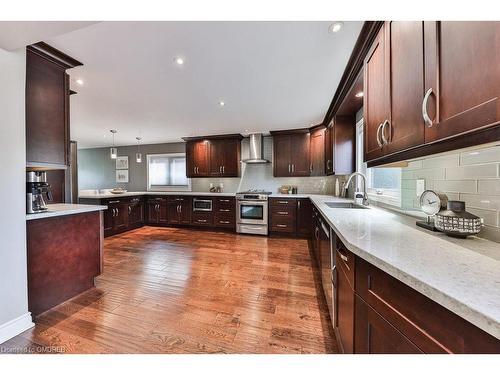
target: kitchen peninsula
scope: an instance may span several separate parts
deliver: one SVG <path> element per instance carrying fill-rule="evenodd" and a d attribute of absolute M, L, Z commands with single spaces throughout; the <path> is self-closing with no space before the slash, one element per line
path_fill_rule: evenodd
<path fill-rule="evenodd" d="M 68 204 L 51 204 L 47 212 L 36 214 L 30 214 L 26 216 L 27 234 L 28 278 L 28 299 L 29 309 L 34 317 L 94 286 L 94 278 L 102 273 L 103 239 L 102 211 L 107 206 L 99 206 Z"/>

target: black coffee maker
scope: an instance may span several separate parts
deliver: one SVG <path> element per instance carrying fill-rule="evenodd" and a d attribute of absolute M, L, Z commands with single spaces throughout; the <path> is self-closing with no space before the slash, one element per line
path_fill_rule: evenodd
<path fill-rule="evenodd" d="M 50 184 L 47 183 L 47 176 L 45 171 L 30 171 L 26 173 L 26 183 L 27 205 L 27 214 L 38 213 L 43 212 L 48 210 L 48 208 L 43 197 L 44 193 L 47 195 L 48 202 L 53 200 L 52 195 Z"/>

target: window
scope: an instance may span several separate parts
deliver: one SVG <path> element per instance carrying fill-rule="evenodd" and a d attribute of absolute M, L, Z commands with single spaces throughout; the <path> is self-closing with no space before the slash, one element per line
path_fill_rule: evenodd
<path fill-rule="evenodd" d="M 174 154 L 163 154 L 147 155 L 148 186 L 148 190 L 157 191 L 191 191 L 191 181 L 186 176 L 186 157 L 184 153 L 176 153 Z"/>
<path fill-rule="evenodd" d="M 356 161 L 357 171 L 364 173 L 367 178 L 367 191 L 370 199 L 384 203 L 400 207 L 401 205 L 401 168 L 391 167 L 385 167 L 367 168 L 366 162 L 363 162 L 363 120 L 361 119 L 356 125 L 357 129 L 356 150 Z M 361 178 L 358 177 L 357 182 L 357 186 L 360 190 L 362 188 L 361 184 L 362 184 Z"/>

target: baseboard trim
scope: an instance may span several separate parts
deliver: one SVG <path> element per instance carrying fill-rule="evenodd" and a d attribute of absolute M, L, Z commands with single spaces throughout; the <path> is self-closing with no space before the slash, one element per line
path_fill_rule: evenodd
<path fill-rule="evenodd" d="M 27 313 L 19 317 L 0 325 L 0 344 L 16 336 L 30 328 L 34 326 L 30 312 Z"/>

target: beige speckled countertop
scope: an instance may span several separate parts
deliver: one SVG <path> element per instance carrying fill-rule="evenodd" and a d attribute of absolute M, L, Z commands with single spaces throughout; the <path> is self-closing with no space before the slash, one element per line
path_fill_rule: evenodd
<path fill-rule="evenodd" d="M 48 210 L 44 212 L 25 215 L 28 222 L 30 220 L 43 219 L 51 217 L 70 215 L 83 213 L 88 212 L 99 211 L 107 209 L 107 206 L 97 205 L 73 204 L 48 204 Z"/>

